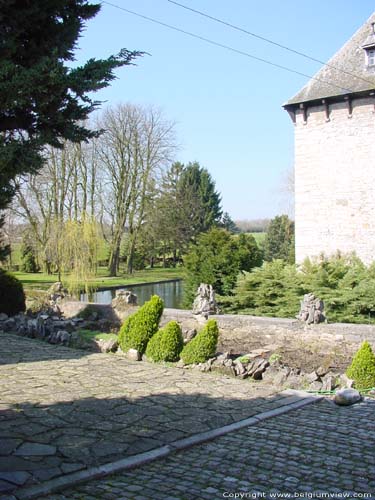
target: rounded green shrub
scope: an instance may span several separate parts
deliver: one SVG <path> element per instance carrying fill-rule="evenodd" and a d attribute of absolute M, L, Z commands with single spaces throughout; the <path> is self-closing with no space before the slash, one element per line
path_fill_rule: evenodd
<path fill-rule="evenodd" d="M 127 318 L 124 322 L 119 333 L 119 343 L 122 351 L 126 352 L 130 349 L 136 349 L 142 354 L 145 352 L 147 344 L 153 335 L 157 332 L 161 316 L 163 312 L 164 305 L 162 299 L 155 294 L 151 299 L 141 306 L 137 312 Z"/>
<path fill-rule="evenodd" d="M 355 355 L 351 364 L 346 373 L 348 377 L 354 380 L 355 389 L 362 390 L 375 387 L 375 356 L 368 341 L 364 341 Z"/>
<path fill-rule="evenodd" d="M 184 345 L 182 333 L 180 325 L 175 321 L 170 321 L 165 327 L 161 329 L 152 337 L 147 346 L 146 353 L 147 358 L 155 362 L 162 361 L 174 362 L 178 360 Z"/>
<path fill-rule="evenodd" d="M 25 296 L 21 282 L 13 276 L 0 268 L 0 313 L 4 313 L 10 316 L 19 313 L 25 311 Z"/>
<path fill-rule="evenodd" d="M 205 327 L 187 344 L 186 344 L 181 353 L 181 358 L 185 364 L 200 363 L 207 361 L 210 357 L 215 356 L 219 332 L 217 322 L 212 319 L 207 321 Z"/>

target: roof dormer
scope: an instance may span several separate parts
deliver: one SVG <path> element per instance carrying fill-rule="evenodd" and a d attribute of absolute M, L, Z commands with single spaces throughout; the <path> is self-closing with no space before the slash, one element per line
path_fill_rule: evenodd
<path fill-rule="evenodd" d="M 365 51 L 366 59 L 366 67 L 369 69 L 375 69 L 375 22 L 374 22 L 372 23 L 371 24 L 371 32 L 362 46 L 362 47 Z"/>

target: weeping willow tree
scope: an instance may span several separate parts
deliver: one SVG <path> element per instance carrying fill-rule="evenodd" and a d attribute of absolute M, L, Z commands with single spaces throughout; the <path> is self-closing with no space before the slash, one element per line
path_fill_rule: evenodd
<path fill-rule="evenodd" d="M 95 221 L 88 217 L 84 217 L 81 221 L 69 220 L 64 222 L 56 221 L 49 242 L 47 250 L 50 259 L 54 262 L 59 278 L 71 293 L 75 295 L 83 291 L 88 294 L 94 290 L 93 281 L 97 271 L 97 251 L 100 242 L 100 238 L 97 225 Z"/>

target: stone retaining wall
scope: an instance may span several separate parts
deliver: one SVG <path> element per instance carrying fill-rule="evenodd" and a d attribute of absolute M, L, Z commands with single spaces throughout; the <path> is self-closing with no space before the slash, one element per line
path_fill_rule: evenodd
<path fill-rule="evenodd" d="M 329 353 L 345 347 L 345 351 L 350 355 L 358 348 L 362 341 L 367 340 L 375 347 L 375 325 L 332 323 L 313 325 L 308 326 L 295 319 L 259 317 L 244 315 L 232 315 L 228 314 L 211 316 L 218 321 L 220 332 L 220 346 L 222 350 L 244 351 L 244 346 L 249 350 L 256 347 L 285 346 L 296 349 L 308 346 L 316 352 Z M 134 306 L 129 306 L 129 310 L 120 312 L 114 311 L 111 305 L 85 303 L 81 302 L 65 302 L 60 306 L 65 317 L 74 317 L 88 306 L 99 313 L 101 317 L 121 321 L 130 313 L 134 311 Z M 201 329 L 206 320 L 202 317 L 193 315 L 190 311 L 175 309 L 165 309 L 161 324 L 163 325 L 172 320 L 179 321 L 184 331 L 195 329 Z"/>

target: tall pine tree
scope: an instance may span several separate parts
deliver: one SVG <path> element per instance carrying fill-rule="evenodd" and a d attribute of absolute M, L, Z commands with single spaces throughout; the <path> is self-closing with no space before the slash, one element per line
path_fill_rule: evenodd
<path fill-rule="evenodd" d="M 95 16 L 100 10 L 100 4 L 92 4 L 85 0 L 9 0 L 0 2 L 0 210 L 6 208 L 12 198 L 15 189 L 14 180 L 17 175 L 38 171 L 43 164 L 43 148 L 46 144 L 61 148 L 62 141 L 67 139 L 76 142 L 84 141 L 97 134 L 80 124 L 100 103 L 93 100 L 89 94 L 107 86 L 115 78 L 114 69 L 131 63 L 141 52 L 122 49 L 119 54 L 104 60 L 90 59 L 82 66 L 71 68 L 65 64 L 74 60 L 74 51 L 78 39 L 87 21 Z M 0 255 L 4 258 L 4 250 Z"/>

